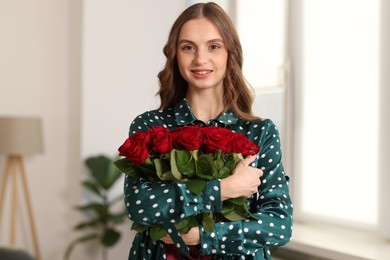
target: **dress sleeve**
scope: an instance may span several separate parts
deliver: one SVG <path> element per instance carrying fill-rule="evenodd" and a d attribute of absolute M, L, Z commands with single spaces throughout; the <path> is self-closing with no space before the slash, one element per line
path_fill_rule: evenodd
<path fill-rule="evenodd" d="M 263 175 L 261 179 L 261 184 L 258 189 L 258 199 L 251 203 L 251 211 L 256 217 L 256 219 L 241 221 L 215 223 L 214 232 L 210 233 L 201 229 L 201 246 L 202 254 L 232 254 L 238 255 L 255 254 L 257 251 L 269 246 L 280 246 L 289 242 L 292 234 L 292 217 L 293 209 L 290 197 L 288 182 L 289 178 L 285 175 L 281 160 L 282 156 L 278 131 L 275 125 L 268 119 L 260 137 L 261 141 L 260 145 L 261 151 L 258 157 L 257 166 L 263 170 Z"/>
<path fill-rule="evenodd" d="M 187 217 L 198 215 L 202 213 L 220 212 L 222 206 L 219 189 L 219 180 L 214 180 L 207 182 L 206 187 L 200 195 L 196 195 L 187 189 L 185 184 L 174 183 L 150 182 L 144 179 L 136 180 L 126 176 L 125 181 L 125 203 L 127 212 L 130 219 L 139 224 L 146 225 L 152 225 L 168 223 L 175 223 Z"/>
<path fill-rule="evenodd" d="M 167 223 L 175 223 L 184 218 L 204 213 L 217 212 L 221 211 L 222 205 L 220 195 L 220 180 L 212 180 L 207 182 L 205 187 L 200 195 L 196 195 L 188 190 L 186 184 L 161 182 L 151 182 L 143 178 L 135 179 L 126 175 L 124 183 L 124 199 L 127 213 L 129 218 L 136 223 L 148 226 L 153 225 L 157 225 Z M 130 127 L 129 135 L 133 135 L 136 131 L 145 131 L 152 127 L 148 118 L 145 114 L 136 118 L 133 122 Z"/>

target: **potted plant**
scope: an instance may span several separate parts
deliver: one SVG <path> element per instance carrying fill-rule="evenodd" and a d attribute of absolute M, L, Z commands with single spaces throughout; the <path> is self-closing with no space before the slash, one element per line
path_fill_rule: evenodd
<path fill-rule="evenodd" d="M 76 245 L 89 241 L 98 240 L 102 247 L 102 259 L 107 260 L 107 249 L 115 244 L 119 241 L 121 234 L 116 228 L 116 226 L 125 220 L 125 213 L 124 209 L 119 212 L 113 212 L 112 207 L 124 198 L 122 194 L 112 199 L 110 199 L 108 195 L 110 190 L 122 174 L 113 164 L 114 159 L 109 158 L 103 155 L 100 155 L 95 157 L 90 157 L 85 160 L 85 164 L 89 170 L 90 178 L 86 180 L 82 181 L 82 186 L 94 197 L 93 201 L 81 206 L 77 206 L 76 209 L 82 212 L 88 213 L 89 219 L 78 224 L 73 229 L 86 232 L 87 233 L 74 240 L 70 243 L 66 250 L 64 257 L 65 260 L 69 259 L 71 253 Z"/>

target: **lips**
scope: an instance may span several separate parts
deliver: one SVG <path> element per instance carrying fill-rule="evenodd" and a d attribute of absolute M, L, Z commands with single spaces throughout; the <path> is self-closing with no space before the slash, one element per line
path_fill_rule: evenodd
<path fill-rule="evenodd" d="M 197 70 L 191 70 L 192 73 L 195 77 L 200 78 L 204 78 L 211 74 L 214 71 L 210 70 L 202 70 L 204 69 L 200 70 L 199 69 Z"/>

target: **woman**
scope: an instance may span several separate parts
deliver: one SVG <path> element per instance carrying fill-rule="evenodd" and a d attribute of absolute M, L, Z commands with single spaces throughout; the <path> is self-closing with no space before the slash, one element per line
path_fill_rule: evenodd
<path fill-rule="evenodd" d="M 292 206 L 289 193 L 288 178 L 284 173 L 281 157 L 280 143 L 278 130 L 271 120 L 263 120 L 254 116 L 251 109 L 253 100 L 242 73 L 242 51 L 240 41 L 232 23 L 227 14 L 215 3 L 200 3 L 187 8 L 176 20 L 171 30 L 164 52 L 167 59 L 164 69 L 159 73 L 161 106 L 158 110 L 148 111 L 137 117 L 130 126 L 130 136 L 139 131 L 146 131 L 152 127 L 162 125 L 170 130 L 187 125 L 215 126 L 227 128 L 246 135 L 248 139 L 260 146 L 260 154 L 245 158 L 235 169 L 232 175 L 224 179 L 208 181 L 204 190 L 199 196 L 187 192 L 186 186 L 175 183 L 151 183 L 145 180 L 125 177 L 125 204 L 130 219 L 137 223 L 148 226 L 157 224 L 174 223 L 175 220 L 208 212 L 220 212 L 223 201 L 231 198 L 246 197 L 251 211 L 258 219 L 220 223 L 215 223 L 214 232 L 205 232 L 202 227 L 195 227 L 185 234 L 181 234 L 181 238 L 190 249 L 190 255 L 185 256 L 181 254 L 172 233 L 155 242 L 148 235 L 147 231 L 136 235 L 128 259 L 271 259 L 269 247 L 283 245 L 290 241 L 292 222 Z"/>

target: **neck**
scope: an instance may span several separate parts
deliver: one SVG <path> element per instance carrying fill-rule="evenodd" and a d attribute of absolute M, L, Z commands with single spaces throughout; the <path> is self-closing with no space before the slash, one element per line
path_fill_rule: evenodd
<path fill-rule="evenodd" d="M 223 101 L 223 95 L 219 94 L 213 95 L 207 95 L 199 93 L 195 94 L 188 93 L 186 98 L 190 107 L 196 118 L 206 123 L 211 120 L 216 118 L 222 111 L 224 106 Z"/>

